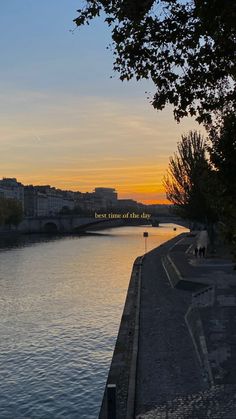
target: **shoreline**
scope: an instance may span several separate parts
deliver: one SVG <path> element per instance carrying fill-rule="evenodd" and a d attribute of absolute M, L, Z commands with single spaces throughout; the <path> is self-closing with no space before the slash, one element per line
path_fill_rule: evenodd
<path fill-rule="evenodd" d="M 136 371 L 137 343 L 137 328 L 139 316 L 139 301 L 140 297 L 139 290 L 140 286 L 141 274 L 142 257 L 137 257 L 134 262 L 127 293 L 116 342 L 106 383 L 103 398 L 99 415 L 99 419 L 107 419 L 107 387 L 112 384 L 116 384 L 116 400 L 117 418 L 126 418 L 126 414 L 127 410 L 133 411 L 134 405 L 135 387 Z"/>
<path fill-rule="evenodd" d="M 179 417 L 184 418 L 194 417 L 215 418 L 231 418 L 236 408 L 236 401 L 230 405 L 229 399 L 236 391 L 236 356 L 233 351 L 236 341 L 234 332 L 236 325 L 236 298 L 235 273 L 230 262 L 210 257 L 198 259 L 189 251 L 197 239 L 193 234 L 183 233 L 147 253 L 142 259 L 138 258 L 134 263 L 125 304 L 102 403 L 99 419 L 107 419 L 107 384 L 116 384 L 116 418 L 121 419 L 166 417 L 173 418 Z M 214 326 L 219 322 L 223 323 L 216 336 Z M 209 416 L 208 409 L 214 400 L 213 416 Z M 138 346 L 134 335 L 138 329 Z M 138 356 L 134 362 L 133 352 Z"/>

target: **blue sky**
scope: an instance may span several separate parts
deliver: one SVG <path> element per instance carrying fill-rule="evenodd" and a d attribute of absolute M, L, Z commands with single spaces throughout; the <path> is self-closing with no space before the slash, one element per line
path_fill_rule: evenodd
<path fill-rule="evenodd" d="M 101 19 L 95 21 L 88 27 L 81 28 L 71 32 L 75 27 L 72 20 L 77 16 L 76 10 L 81 6 L 81 1 L 71 0 L 2 0 L 0 20 L 0 47 L 1 55 L 0 78 L 0 158 L 1 176 L 14 176 L 24 183 L 42 184 L 49 183 L 58 187 L 84 191 L 91 190 L 97 186 L 106 186 L 117 187 L 120 197 L 130 197 L 147 202 L 155 202 L 164 198 L 161 180 L 181 133 L 199 127 L 192 120 L 186 120 L 179 125 L 175 123 L 170 109 L 156 113 L 146 99 L 145 90 L 153 91 L 151 83 L 121 83 L 112 70 L 113 54 L 105 48 L 110 42 L 110 32 Z"/>

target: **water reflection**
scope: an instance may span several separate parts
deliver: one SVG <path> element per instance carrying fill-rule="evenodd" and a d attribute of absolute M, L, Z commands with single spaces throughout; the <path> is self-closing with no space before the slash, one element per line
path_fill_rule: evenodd
<path fill-rule="evenodd" d="M 72 418 L 88 419 L 97 417 L 125 298 L 133 261 L 136 257 L 144 252 L 143 230 L 149 231 L 148 246 L 149 250 L 184 230 L 179 227 L 175 233 L 172 225 L 167 227 L 153 228 L 149 226 L 116 228 L 83 237 L 71 236 L 62 237 L 38 236 L 18 237 L 16 241 L 7 239 L 0 252 L 0 311 L 1 315 L 0 330 L 1 339 L 0 344 L 0 417 L 5 419 L 20 418 Z"/>
<path fill-rule="evenodd" d="M 104 232 L 88 232 L 90 233 L 78 234 L 71 234 L 73 235 L 67 234 L 64 235 L 60 234 L 27 234 L 23 235 L 19 234 L 7 235 L 0 235 L 0 250 L 12 249 L 19 247 L 25 247 L 46 242 L 54 242 L 59 240 L 63 240 L 66 238 L 74 239 L 78 239 L 83 237 L 96 236 L 107 236 L 108 234 Z"/>
<path fill-rule="evenodd" d="M 62 240 L 64 236 L 56 235 L 52 235 L 54 236 L 42 234 L 22 235 L 14 234 L 13 236 L 7 235 L 2 236 L 2 238 L 0 234 L 0 249 L 4 250 L 7 249 L 15 248 L 20 247 L 30 246 L 37 243 L 53 241 Z"/>

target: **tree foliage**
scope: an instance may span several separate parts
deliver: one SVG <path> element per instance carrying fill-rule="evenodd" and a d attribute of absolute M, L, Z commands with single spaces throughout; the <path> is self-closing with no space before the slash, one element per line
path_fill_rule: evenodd
<path fill-rule="evenodd" d="M 227 235 L 231 242 L 234 240 L 236 246 L 236 115 L 231 113 L 227 115 L 223 118 L 223 123 L 217 127 L 212 128 L 209 134 L 209 138 L 211 142 L 210 150 L 211 160 L 217 170 L 218 184 L 221 190 L 221 194 L 219 198 L 220 205 L 219 208 L 220 217 L 226 227 Z"/>
<path fill-rule="evenodd" d="M 0 199 L 0 225 L 18 225 L 21 221 L 23 217 L 23 213 L 21 204 L 17 201 L 13 199 L 1 198 Z"/>
<path fill-rule="evenodd" d="M 219 174 L 219 178 L 224 186 L 224 195 L 228 195 L 232 197 L 236 204 L 236 114 L 227 114 L 223 119 L 223 123 L 217 127 L 212 128 L 209 134 L 209 138 L 211 141 L 211 149 L 210 147 L 211 160 L 217 170 Z"/>
<path fill-rule="evenodd" d="M 212 169 L 206 155 L 207 145 L 205 140 L 200 133 L 190 131 L 187 135 L 183 135 L 177 146 L 177 152 L 170 158 L 168 171 L 164 181 L 164 185 L 167 197 L 179 210 L 182 216 L 194 221 L 199 221 L 207 224 L 215 222 L 217 218 L 217 211 L 215 197 L 213 199 L 213 190 L 216 183 L 215 173 Z"/>
<path fill-rule="evenodd" d="M 195 116 L 198 122 L 210 123 L 214 112 L 223 112 L 227 109 L 236 109 L 236 0 L 155 0 L 86 0 L 84 9 L 78 9 L 79 16 L 74 20 L 78 27 L 83 25 L 102 13 L 105 13 L 105 21 L 111 26 L 114 52 L 114 70 L 119 71 L 121 80 L 129 80 L 134 77 L 138 79 L 151 79 L 154 83 L 156 91 L 152 101 L 154 108 L 162 109 L 168 104 L 172 104 L 174 108 L 174 116 L 178 120 L 187 115 Z"/>

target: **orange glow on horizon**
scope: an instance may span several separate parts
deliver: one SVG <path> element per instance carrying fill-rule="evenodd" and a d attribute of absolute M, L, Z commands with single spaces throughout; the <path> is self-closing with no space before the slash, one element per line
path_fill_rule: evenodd
<path fill-rule="evenodd" d="M 119 199 L 133 199 L 138 202 L 149 204 L 162 203 L 169 203 L 166 198 L 162 180 L 168 167 L 169 157 L 176 150 L 176 142 L 182 133 L 194 128 L 193 121 L 188 119 L 179 126 L 174 122 L 170 108 L 160 113 L 153 112 L 143 103 L 143 99 L 139 101 L 134 98 L 128 98 L 124 101 L 120 98 L 66 94 L 62 92 L 48 92 L 42 95 L 42 91 L 7 91 L 5 98 L 9 118 L 0 127 L 1 156 L 0 154 L 1 172 L 0 177 L 13 177 L 25 185 L 48 185 L 65 190 L 85 192 L 92 192 L 95 187 L 111 187 L 117 189 Z M 11 106 L 16 103 L 16 108 Z"/>
<path fill-rule="evenodd" d="M 145 182 L 136 183 L 132 182 L 126 184 L 122 182 L 117 186 L 115 182 L 107 181 L 102 181 L 96 180 L 96 175 L 94 174 L 95 180 L 89 184 L 93 184 L 93 186 L 80 186 L 76 187 L 75 183 L 79 185 L 80 182 L 76 179 L 65 178 L 60 180 L 51 176 L 40 176 L 36 175 L 28 176 L 18 176 L 15 174 L 10 175 L 4 175 L 4 177 L 16 177 L 18 182 L 20 182 L 24 185 L 49 185 L 56 188 L 64 190 L 78 191 L 83 193 L 94 191 L 95 187 L 108 187 L 116 189 L 118 195 L 118 199 L 132 199 L 136 201 L 147 205 L 158 204 L 171 204 L 167 199 L 161 183 L 154 183 L 150 184 Z M 80 178 L 81 184 L 83 184 L 83 177 Z"/>

